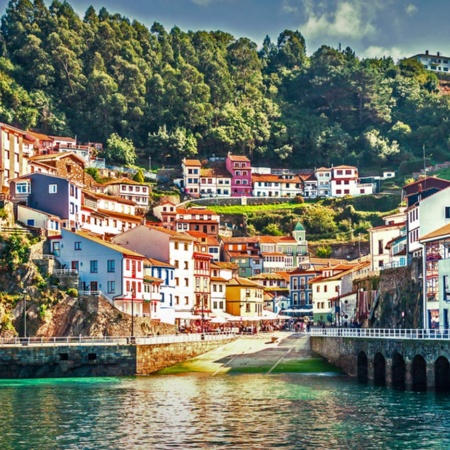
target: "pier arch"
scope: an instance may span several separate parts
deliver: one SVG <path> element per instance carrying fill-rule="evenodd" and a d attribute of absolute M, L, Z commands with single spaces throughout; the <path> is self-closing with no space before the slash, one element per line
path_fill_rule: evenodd
<path fill-rule="evenodd" d="M 379 352 L 375 354 L 374 361 L 374 377 L 373 377 L 375 385 L 382 386 L 386 384 L 386 362 L 385 358 L 382 353 Z"/>
<path fill-rule="evenodd" d="M 367 382 L 368 380 L 368 358 L 366 354 L 366 353 L 361 351 L 358 355 L 357 360 L 357 376 L 359 381 L 363 382 Z"/>
<path fill-rule="evenodd" d="M 438 391 L 450 391 L 450 364 L 447 358 L 443 356 L 439 356 L 436 360 L 434 364 L 435 368 L 435 389 Z"/>
<path fill-rule="evenodd" d="M 406 389 L 406 366 L 405 361 L 402 355 L 398 353 L 394 353 L 392 360 L 392 384 L 394 388 L 401 389 Z"/>
<path fill-rule="evenodd" d="M 412 389 L 416 391 L 426 391 L 427 387 L 427 367 L 425 359 L 422 355 L 417 355 L 413 358 L 411 367 L 412 383 Z"/>

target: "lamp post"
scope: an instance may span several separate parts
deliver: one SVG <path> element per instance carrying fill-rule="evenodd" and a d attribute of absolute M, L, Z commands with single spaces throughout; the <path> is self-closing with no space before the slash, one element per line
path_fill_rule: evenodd
<path fill-rule="evenodd" d="M 131 326 L 131 339 L 133 342 L 134 338 L 134 289 L 132 289 L 131 292 L 131 313 L 132 317 Z"/>
<path fill-rule="evenodd" d="M 204 295 L 202 295 L 202 305 L 201 322 L 201 332 L 203 336 L 204 330 Z"/>
<path fill-rule="evenodd" d="M 24 338 L 28 337 L 27 336 L 26 321 L 26 297 L 27 291 L 24 289 L 22 293 L 23 297 L 24 305 L 23 309 L 24 309 L 23 319 L 24 321 Z"/>
<path fill-rule="evenodd" d="M 149 161 L 149 171 L 151 171 L 151 156 L 148 157 Z"/>

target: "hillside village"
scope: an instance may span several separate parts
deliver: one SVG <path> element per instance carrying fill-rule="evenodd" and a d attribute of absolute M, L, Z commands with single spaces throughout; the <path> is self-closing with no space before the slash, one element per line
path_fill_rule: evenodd
<path fill-rule="evenodd" d="M 421 178 L 403 187 L 403 204 L 397 211 L 383 217 L 384 225 L 369 229 L 369 254 L 360 253 L 355 260 L 313 257 L 308 246 L 308 237 L 300 220 L 295 223 L 290 234 L 282 236 L 234 236 L 233 230 L 223 225 L 219 214 L 195 201 L 200 198 L 238 198 L 243 206 L 250 197 L 305 198 L 369 195 L 377 190 L 375 180 L 361 181 L 356 167 L 343 165 L 329 168 L 319 168 L 309 173 L 253 167 L 247 157 L 229 153 L 226 159 L 209 164 L 196 160 L 182 159 L 181 164 L 182 178 L 176 182 L 187 201 L 181 204 L 164 198 L 152 207 L 152 184 L 113 173 L 96 156 L 97 144 L 79 145 L 73 138 L 50 136 L 0 123 L 2 208 L 13 211 L 15 225 L 6 229 L 9 235 L 19 229 L 36 233 L 43 239 L 42 254 L 33 254 L 32 260 L 51 259 L 55 261 L 50 275 L 69 279 L 80 295 L 97 295 L 126 315 L 174 325 L 181 329 L 208 331 L 212 324 L 220 324 L 308 317 L 311 321 L 337 326 L 368 326 L 381 297 L 376 286 L 363 280 L 378 279 L 384 271 L 410 267 L 414 260 L 417 268 L 411 275 L 420 285 L 425 299 L 420 319 L 430 328 L 448 325 L 448 278 L 450 274 L 450 205 L 448 201 L 450 182 L 436 177 Z M 85 170 L 96 166 L 110 175 L 109 182 L 99 183 Z M 395 172 L 385 172 L 382 178 L 391 178 Z"/>

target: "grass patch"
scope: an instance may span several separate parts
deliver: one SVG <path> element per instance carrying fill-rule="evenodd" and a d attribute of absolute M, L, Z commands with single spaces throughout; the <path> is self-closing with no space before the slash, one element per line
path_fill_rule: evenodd
<path fill-rule="evenodd" d="M 322 358 L 311 358 L 313 359 L 297 360 L 289 360 L 281 361 L 271 372 L 272 374 L 283 373 L 318 373 L 331 372 L 342 373 L 342 371 Z M 228 373 L 243 373 L 247 374 L 266 373 L 272 369 L 273 365 L 267 365 L 263 366 L 253 366 L 233 367 Z"/>

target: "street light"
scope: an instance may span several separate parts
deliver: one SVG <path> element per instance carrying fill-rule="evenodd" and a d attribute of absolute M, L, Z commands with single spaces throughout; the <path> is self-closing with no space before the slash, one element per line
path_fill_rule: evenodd
<path fill-rule="evenodd" d="M 24 305 L 24 313 L 23 317 L 24 323 L 24 338 L 28 337 L 27 336 L 26 321 L 26 296 L 27 292 L 25 288 L 22 293 L 23 297 Z"/>
<path fill-rule="evenodd" d="M 147 157 L 149 158 L 149 171 L 151 171 L 151 156 Z"/>
<path fill-rule="evenodd" d="M 134 289 L 132 289 L 131 292 L 131 313 L 132 317 L 131 326 L 131 340 L 133 343 L 134 339 Z"/>

